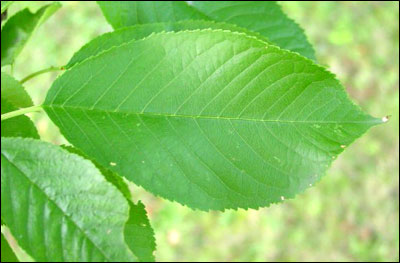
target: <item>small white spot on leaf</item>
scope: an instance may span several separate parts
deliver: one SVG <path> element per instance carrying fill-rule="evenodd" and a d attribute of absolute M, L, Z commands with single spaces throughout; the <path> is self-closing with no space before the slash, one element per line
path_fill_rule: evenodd
<path fill-rule="evenodd" d="M 388 121 L 390 117 L 388 116 L 386 116 L 382 118 L 383 123 L 384 122 L 387 122 Z"/>
<path fill-rule="evenodd" d="M 112 166 L 116 166 L 117 164 L 114 162 L 110 162 L 111 167 Z"/>
<path fill-rule="evenodd" d="M 285 197 L 283 196 L 281 196 L 281 200 L 284 201 L 285 199 Z"/>

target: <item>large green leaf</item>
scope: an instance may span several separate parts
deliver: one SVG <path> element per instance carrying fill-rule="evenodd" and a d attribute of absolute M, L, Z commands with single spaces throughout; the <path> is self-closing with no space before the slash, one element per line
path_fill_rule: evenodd
<path fill-rule="evenodd" d="M 91 160 L 95 166 L 99 169 L 105 178 L 120 190 L 128 202 L 130 207 L 129 218 L 125 226 L 124 233 L 126 242 L 130 249 L 131 249 L 141 262 L 151 262 L 155 261 L 153 253 L 156 251 L 156 244 L 154 235 L 154 231 L 150 224 L 144 205 L 140 201 L 136 204 L 132 201 L 132 197 L 128 186 L 122 177 L 102 166 L 94 160 Z M 83 153 L 74 147 L 68 146 L 63 146 L 63 148 L 73 153 L 80 155 L 86 159 L 90 159 Z"/>
<path fill-rule="evenodd" d="M 1 114 L 11 112 L 17 110 L 21 108 L 32 106 L 32 100 L 23 87 L 19 82 L 12 77 L 7 74 L 2 72 L 1 75 Z M 26 116 L 19 116 L 1 122 L 1 137 L 26 137 L 39 138 L 38 133 L 32 121 Z"/>
<path fill-rule="evenodd" d="M 31 139 L 11 138 L 1 138 L 1 217 L 23 249 L 37 261 L 129 261 L 135 261 L 136 258 L 126 245 L 124 238 L 124 228 L 129 216 L 129 207 L 124 197 L 112 184 L 108 183 L 92 163 L 77 155 L 69 153 L 56 146 L 43 142 Z"/>
<path fill-rule="evenodd" d="M 217 21 L 223 21 L 241 26 L 260 33 L 282 48 L 297 52 L 311 59 L 315 60 L 315 56 L 314 51 L 311 45 L 308 41 L 302 29 L 291 19 L 284 14 L 279 5 L 274 1 L 193 1 L 193 6 L 211 18 Z"/>
<path fill-rule="evenodd" d="M 245 34 L 218 30 L 198 30 L 154 34 L 145 39 L 127 43 L 104 52 L 73 67 L 56 80 L 49 91 L 43 107 L 68 140 L 102 165 L 156 194 L 197 209 L 256 208 L 278 202 L 285 198 L 291 198 L 319 180 L 333 160 L 347 146 L 372 126 L 382 121 L 364 113 L 350 101 L 344 89 L 333 75 L 311 61 L 294 53 L 277 48 Z"/>
<path fill-rule="evenodd" d="M 19 261 L 14 252 L 10 246 L 8 242 L 4 236 L 2 232 L 1 235 L 1 262 L 19 262 Z"/>
<path fill-rule="evenodd" d="M 31 36 L 40 25 L 44 22 L 62 6 L 57 2 L 50 4 L 45 6 L 41 8 L 35 13 L 31 13 L 28 8 L 24 9 L 13 16 L 8 20 L 2 29 L 1 34 L 1 66 L 12 64 L 19 53 L 20 53 Z"/>
<path fill-rule="evenodd" d="M 173 31 L 175 32 L 187 30 L 204 29 L 222 29 L 234 32 L 241 32 L 258 38 L 268 43 L 267 39 L 258 33 L 249 31 L 246 29 L 227 23 L 202 20 L 188 20 L 186 21 L 170 22 L 138 25 L 117 29 L 116 31 L 104 34 L 96 38 L 85 45 L 77 52 L 73 56 L 66 66 L 66 68 L 73 67 L 72 66 L 113 47 L 118 46 L 136 39 L 141 39 L 148 36 L 153 33 L 163 32 L 164 31 L 168 32 Z"/>
<path fill-rule="evenodd" d="M 112 25 L 114 29 L 139 24 L 162 22 L 167 22 L 194 19 L 206 19 L 207 17 L 203 14 L 187 4 L 185 1 L 97 1 L 106 19 Z"/>

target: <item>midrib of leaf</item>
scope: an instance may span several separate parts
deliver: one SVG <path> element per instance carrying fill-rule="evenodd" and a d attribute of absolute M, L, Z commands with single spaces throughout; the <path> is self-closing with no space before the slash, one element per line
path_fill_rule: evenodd
<path fill-rule="evenodd" d="M 222 116 L 224 111 L 241 93 L 245 91 L 246 86 L 256 79 L 262 73 L 271 67 L 281 62 L 274 63 L 262 70 L 256 77 L 249 81 L 245 87 L 228 102 L 224 109 L 216 116 L 203 115 L 202 112 L 207 108 L 208 104 L 196 115 L 176 114 L 180 109 L 207 81 L 210 78 L 222 67 L 240 54 L 252 49 L 251 47 L 239 53 L 235 54 L 222 64 L 211 74 L 206 78 L 200 86 L 195 89 L 177 109 L 174 114 L 170 113 L 165 113 L 145 112 L 147 106 L 175 80 L 182 74 L 200 57 L 213 50 L 218 45 L 223 43 L 223 41 L 215 44 L 201 53 L 197 54 L 188 65 L 165 85 L 159 89 L 158 93 L 151 97 L 142 109 L 136 112 L 119 110 L 120 108 L 130 97 L 139 86 L 155 71 L 162 65 L 163 61 L 167 60 L 170 56 L 166 55 L 135 85 L 126 97 L 122 98 L 118 106 L 114 109 L 96 109 L 97 103 L 101 101 L 130 67 L 135 59 L 139 57 L 144 53 L 149 51 L 149 49 L 144 50 L 138 54 L 135 54 L 119 75 L 103 92 L 92 105 L 83 106 L 67 105 L 70 100 L 86 87 L 85 86 L 103 70 L 105 66 L 101 68 L 95 73 L 92 72 L 91 76 L 83 85 L 67 98 L 64 101 L 61 105 L 54 104 L 56 98 L 63 88 L 59 89 L 49 104 L 45 104 L 44 107 L 49 107 L 67 109 L 79 109 L 87 111 L 98 111 L 106 113 L 117 113 L 130 114 L 140 116 L 146 116 L 202 119 L 208 119 L 238 121 L 261 122 L 288 123 L 311 124 L 379 124 L 383 122 L 379 119 L 374 119 L 361 121 L 323 120 L 312 120 L 268 119 L 262 118 L 258 119 L 241 117 L 241 114 L 232 117 Z M 167 32 L 157 33 L 154 35 L 171 34 L 179 34 L 187 32 L 229 32 L 237 35 L 241 35 L 256 42 L 261 43 L 268 49 L 269 44 L 258 38 L 238 32 L 232 32 L 228 30 L 216 29 L 203 29 L 201 30 L 193 30 L 181 31 L 177 33 L 173 32 Z M 70 69 L 76 68 L 84 63 L 102 56 L 113 50 L 126 46 L 135 42 L 140 42 L 152 37 L 151 36 L 138 40 L 133 40 L 111 48 L 100 53 L 85 60 Z M 256 96 L 242 109 L 241 113 L 257 99 L 262 93 L 266 91 L 277 82 L 294 75 L 308 74 L 310 73 L 291 73 L 277 80 L 266 87 Z M 311 84 L 331 78 L 337 81 L 334 75 L 310 60 L 309 61 L 315 66 L 322 70 L 326 75 L 324 79 L 320 80 L 314 80 Z M 287 94 L 285 93 L 272 104 L 265 114 L 271 108 Z M 290 104 L 286 106 L 282 113 L 294 103 L 300 94 Z M 219 91 L 221 92 L 232 83 L 229 83 Z M 255 61 L 246 67 L 247 69 L 254 65 Z M 221 94 L 218 93 L 210 102 Z M 290 54 L 295 54 L 290 51 L 285 51 Z M 307 90 L 308 84 L 303 90 Z M 236 77 L 229 81 L 232 82 Z M 273 47 L 279 50 L 279 47 Z M 256 61 L 262 57 L 261 55 Z M 287 92 L 291 91 L 288 88 Z"/>
<path fill-rule="evenodd" d="M 25 177 L 30 183 L 32 185 L 38 189 L 45 197 L 61 211 L 62 211 L 64 217 L 66 217 L 69 221 L 73 223 L 78 230 L 82 233 L 82 235 L 86 237 L 93 245 L 103 256 L 103 257 L 109 261 L 113 261 L 109 258 L 104 253 L 98 246 L 76 222 L 62 209 L 60 207 L 55 200 L 54 200 L 49 196 L 47 194 L 44 190 L 27 176 L 23 170 L 22 170 L 16 165 L 6 156 L 2 153 L 1 154 L 2 156 Z"/>
<path fill-rule="evenodd" d="M 160 117 L 186 118 L 193 119 L 213 119 L 217 120 L 238 121 L 260 122 L 285 123 L 313 124 L 379 124 L 384 122 L 379 119 L 368 120 L 362 121 L 344 121 L 340 120 L 336 121 L 310 120 L 311 121 L 301 120 L 297 120 L 267 119 L 263 119 L 241 118 L 216 116 L 198 115 L 188 115 L 163 113 L 145 112 L 138 112 L 118 111 L 106 109 L 95 109 L 90 107 L 63 105 L 50 104 L 42 106 L 45 108 L 49 108 L 68 109 L 90 111 L 96 112 L 111 113 L 119 113 L 125 115 L 149 116 Z"/>

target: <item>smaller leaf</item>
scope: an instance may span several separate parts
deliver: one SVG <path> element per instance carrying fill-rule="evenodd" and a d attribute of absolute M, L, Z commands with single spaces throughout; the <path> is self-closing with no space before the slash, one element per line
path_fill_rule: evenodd
<path fill-rule="evenodd" d="M 137 260 L 126 244 L 123 232 L 129 217 L 129 206 L 122 194 L 108 182 L 104 178 L 92 163 L 75 154 L 63 150 L 57 146 L 37 140 L 16 138 L 1 138 L 1 214 L 2 218 L 21 247 L 34 259 L 38 261 L 114 261 L 131 262 Z"/>
<path fill-rule="evenodd" d="M 315 55 L 313 47 L 308 41 L 306 36 L 300 26 L 283 12 L 279 4 L 275 1 L 193 1 L 193 7 L 216 21 L 223 21 L 247 28 L 250 30 L 258 32 L 266 37 L 271 41 L 282 48 L 297 52 L 303 56 L 315 60 Z"/>
<path fill-rule="evenodd" d="M 23 87 L 19 82 L 9 75 L 3 72 L 1 74 L 1 114 L 11 112 L 19 109 L 20 108 L 28 107 L 32 106 L 32 101 L 30 97 Z M 21 115 L 1 122 L 1 137 L 24 137 L 39 138 L 38 133 L 32 121 L 26 116 Z"/>
<path fill-rule="evenodd" d="M 1 122 L 1 137 L 12 137 L 39 138 L 38 133 L 33 123 L 27 116 L 22 115 L 16 117 L 5 120 Z M 18 109 L 15 107 L 6 100 L 1 97 L 1 114 L 12 112 Z"/>
<path fill-rule="evenodd" d="M 15 79 L 11 76 L 6 73 L 2 72 L 1 73 L 1 99 L 5 99 L 16 107 L 19 108 L 29 107 L 33 105 L 32 100 L 25 90 L 23 86 Z"/>
<path fill-rule="evenodd" d="M 136 25 L 119 29 L 109 33 L 104 34 L 94 39 L 82 47 L 79 51 L 75 53 L 66 66 L 67 69 L 81 62 L 90 57 L 96 56 L 102 52 L 114 47 L 127 43 L 134 40 L 145 38 L 153 33 L 157 33 L 165 31 L 168 32 L 174 31 L 175 32 L 188 30 L 205 29 L 219 29 L 228 30 L 232 32 L 240 32 L 257 38 L 265 42 L 269 43 L 268 39 L 256 32 L 248 31 L 247 29 L 239 27 L 235 25 L 222 22 L 218 22 L 202 20 L 188 20 L 184 21 Z"/>
<path fill-rule="evenodd" d="M 111 24 L 114 29 L 130 26 L 137 24 L 141 24 L 161 22 L 166 22 L 195 19 L 207 19 L 207 16 L 190 6 L 184 1 L 97 1 L 107 21 Z"/>
<path fill-rule="evenodd" d="M 25 45 L 31 36 L 40 25 L 44 22 L 61 7 L 61 3 L 55 2 L 41 8 L 35 13 L 31 13 L 28 8 L 26 8 L 16 14 L 9 19 L 4 26 L 1 32 L 1 66 L 9 65 L 13 63 L 15 59 L 23 49 Z"/>
<path fill-rule="evenodd" d="M 122 177 L 101 165 L 97 162 L 89 158 L 82 152 L 76 148 L 69 146 L 62 146 L 62 148 L 72 153 L 74 153 L 82 157 L 91 161 L 101 172 L 106 179 L 108 181 L 118 188 L 125 197 L 128 202 L 130 207 L 129 218 L 125 226 L 124 233 L 126 242 L 131 250 L 138 258 L 142 262 L 153 262 L 155 261 L 153 253 L 156 249 L 156 244 L 154 235 L 154 231 L 150 224 L 144 205 L 140 201 L 136 204 L 132 201 L 132 197 L 128 186 Z"/>
<path fill-rule="evenodd" d="M 145 207 L 140 201 L 136 204 L 129 200 L 130 208 L 130 215 L 125 227 L 124 233 L 126 242 L 130 248 L 139 259 L 142 262 L 155 262 L 154 254 L 156 247 L 155 239 L 154 235 L 154 231 L 150 224 Z"/>
<path fill-rule="evenodd" d="M 19 261 L 14 252 L 9 244 L 7 240 L 4 236 L 2 232 L 1 235 L 1 262 L 19 262 Z"/>

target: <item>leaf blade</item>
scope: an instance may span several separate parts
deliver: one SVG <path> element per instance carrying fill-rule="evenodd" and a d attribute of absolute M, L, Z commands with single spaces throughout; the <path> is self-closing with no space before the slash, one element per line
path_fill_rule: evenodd
<path fill-rule="evenodd" d="M 1 66 L 13 64 L 14 61 L 26 44 L 31 36 L 40 25 L 44 22 L 61 7 L 61 3 L 55 2 L 41 8 L 35 13 L 31 13 L 28 8 L 21 11 L 16 14 L 8 20 L 2 29 L 1 34 Z"/>
<path fill-rule="evenodd" d="M 239 32 L 248 34 L 248 35 L 256 37 L 265 42 L 269 43 L 268 39 L 259 34 L 240 27 L 222 22 L 217 22 L 202 20 L 188 20 L 184 21 L 148 24 L 144 24 L 118 29 L 112 32 L 104 34 L 94 39 L 82 47 L 79 51 L 75 53 L 66 66 L 67 69 L 89 58 L 97 55 L 113 47 L 128 43 L 128 42 L 144 38 L 154 33 L 167 32 L 177 32 L 186 30 L 205 29 L 219 29 L 228 30 L 232 32 Z"/>
<path fill-rule="evenodd" d="M 19 82 L 9 75 L 2 72 L 1 75 L 1 114 L 3 114 L 17 110 L 21 108 L 28 107 L 32 106 L 32 101 L 30 97 L 23 87 Z M 22 137 L 39 138 L 39 136 L 35 126 L 31 120 L 26 116 L 17 116 L 17 117 L 3 121 L 2 120 L 1 127 L 1 135 L 4 137 Z"/>
<path fill-rule="evenodd" d="M 279 5 L 276 1 L 220 1 L 216 2 L 210 1 L 193 1 L 193 6 L 211 18 L 217 21 L 223 21 L 241 26 L 260 33 L 266 37 L 272 42 L 283 48 L 296 52 L 315 61 L 315 53 L 313 48 L 307 39 L 303 31 L 297 23 L 288 17 L 281 9 Z"/>
<path fill-rule="evenodd" d="M 128 206 L 122 195 L 103 178 L 92 164 L 82 158 L 64 151 L 53 145 L 31 139 L 9 138 L 2 138 L 1 157 L 1 196 L 2 218 L 25 251 L 37 261 L 111 261 L 115 260 L 126 261 L 134 261 L 135 257 L 126 246 L 122 236 L 123 228 L 128 218 Z"/>
<path fill-rule="evenodd" d="M 206 19 L 206 16 L 190 6 L 184 1 L 97 1 L 107 21 L 112 25 L 114 29 L 140 24 L 186 20 L 191 19 Z"/>
<path fill-rule="evenodd" d="M 319 180 L 336 156 L 343 151 L 342 145 L 348 145 L 372 126 L 382 122 L 364 113 L 350 101 L 344 89 L 331 73 L 298 55 L 278 48 L 241 33 L 235 33 L 218 30 L 203 30 L 172 33 L 161 33 L 111 49 L 72 68 L 54 83 L 47 96 L 44 107 L 49 116 L 59 127 L 66 138 L 102 165 L 134 182 L 155 194 L 201 210 L 221 210 L 231 208 L 256 208 L 279 202 L 284 198 L 291 198 Z M 68 88 L 63 88 L 68 81 Z"/>
<path fill-rule="evenodd" d="M 147 216 L 147 213 L 144 206 L 140 200 L 136 205 L 133 201 L 129 187 L 122 177 L 105 168 L 95 161 L 91 160 L 83 153 L 74 147 L 68 146 L 63 146 L 63 148 L 70 152 L 78 155 L 93 162 L 93 163 L 101 172 L 106 179 L 108 181 L 114 185 L 124 196 L 128 202 L 130 209 L 129 214 L 129 218 L 125 226 L 124 233 L 126 242 L 131 250 L 138 258 L 142 262 L 154 262 L 155 260 L 153 253 L 156 251 L 156 243 L 154 235 L 154 231 Z"/>
<path fill-rule="evenodd" d="M 15 79 L 8 74 L 4 72 L 1 72 L 1 98 L 8 100 L 13 105 L 18 108 L 23 108 L 32 106 L 33 104 L 32 100 L 25 90 L 23 86 Z"/>

